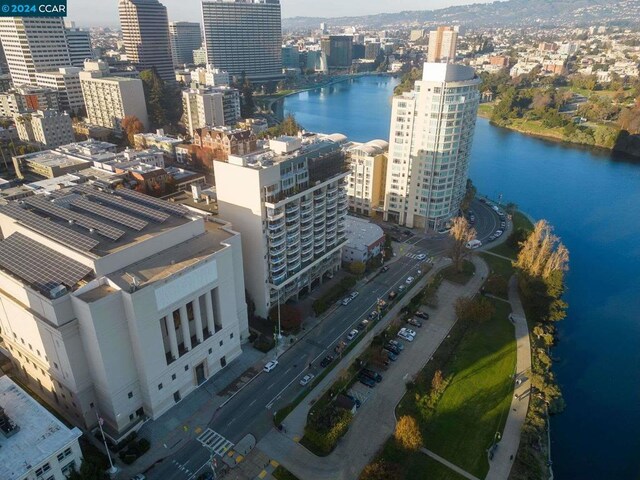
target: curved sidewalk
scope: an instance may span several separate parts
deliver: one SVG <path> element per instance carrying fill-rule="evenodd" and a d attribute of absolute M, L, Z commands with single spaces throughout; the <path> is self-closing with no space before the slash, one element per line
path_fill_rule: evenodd
<path fill-rule="evenodd" d="M 512 311 L 512 317 L 514 322 L 517 347 L 516 377 L 514 381 L 522 381 L 515 388 L 509 412 L 501 440 L 490 463 L 490 468 L 485 480 L 504 480 L 508 478 L 519 446 L 522 427 L 525 421 L 529 404 L 531 388 L 531 383 L 528 376 L 531 368 L 531 350 L 529 334 L 526 318 L 519 294 L 517 278 L 513 275 L 509 282 L 508 296 Z"/>

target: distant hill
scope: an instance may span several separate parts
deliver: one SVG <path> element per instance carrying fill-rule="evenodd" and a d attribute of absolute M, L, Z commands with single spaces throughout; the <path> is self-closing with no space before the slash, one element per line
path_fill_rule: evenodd
<path fill-rule="evenodd" d="M 319 27 L 320 22 L 326 22 L 332 26 L 366 26 L 376 28 L 391 28 L 402 25 L 445 24 L 460 24 L 472 27 L 517 27 L 537 25 L 544 26 L 562 26 L 610 25 L 633 26 L 640 26 L 640 0 L 507 0 L 484 4 L 475 4 L 451 7 L 437 10 L 413 11 L 351 17 L 325 18 L 321 17 L 296 17 L 283 19 L 284 30 L 301 30 Z"/>

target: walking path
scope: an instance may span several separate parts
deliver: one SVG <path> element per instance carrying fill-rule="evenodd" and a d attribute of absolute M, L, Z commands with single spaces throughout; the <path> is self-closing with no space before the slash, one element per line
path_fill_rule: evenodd
<path fill-rule="evenodd" d="M 430 311 L 431 317 L 420 330 L 416 340 L 406 348 L 398 361 L 392 364 L 383 375 L 385 379 L 371 391 L 371 396 L 360 408 L 347 434 L 341 440 L 336 450 L 327 457 L 317 457 L 297 442 L 303 434 L 308 412 L 313 404 L 333 383 L 343 369 L 335 368 L 321 383 L 283 422 L 286 434 L 273 429 L 257 444 L 260 450 L 278 461 L 300 479 L 329 480 L 355 479 L 396 429 L 395 409 L 406 390 L 406 383 L 416 376 L 435 352 L 456 322 L 454 303 L 457 298 L 475 294 L 488 274 L 488 267 L 482 259 L 474 256 L 475 276 L 465 285 L 457 285 L 444 281 L 438 292 L 439 309 Z M 348 356 L 348 361 L 360 354 L 371 338 L 387 325 L 380 323 Z M 423 288 L 429 278 L 450 262 L 441 260 L 432 271 L 421 280 L 416 287 Z M 407 303 L 419 288 L 415 288 L 411 293 L 407 293 L 401 302 L 392 309 L 391 316 L 396 315 L 402 307 L 402 303 Z"/>
<path fill-rule="evenodd" d="M 434 459 L 440 463 L 446 466 L 460 475 L 470 480 L 481 480 L 476 477 L 454 464 L 450 462 L 431 451 L 423 447 L 420 450 L 420 451 Z"/>
<path fill-rule="evenodd" d="M 513 322 L 515 326 L 515 334 L 517 346 L 516 379 L 515 394 L 512 401 L 502 437 L 494 454 L 486 480 L 503 480 L 509 477 L 513 461 L 517 453 L 520 441 L 522 427 L 525 421 L 528 409 L 531 391 L 531 383 L 528 377 L 531 366 L 531 349 L 528 328 L 525 313 L 519 295 L 517 278 L 513 275 L 509 282 L 509 301 L 511 305 Z"/>
<path fill-rule="evenodd" d="M 493 252 L 488 250 L 483 250 L 482 253 L 490 255 L 506 260 L 510 262 L 513 262 L 514 260 L 513 258 L 507 257 Z"/>

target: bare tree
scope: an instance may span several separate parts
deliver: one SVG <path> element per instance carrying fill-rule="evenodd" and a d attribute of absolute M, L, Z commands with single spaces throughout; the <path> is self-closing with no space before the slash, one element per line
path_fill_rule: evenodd
<path fill-rule="evenodd" d="M 462 271 L 464 260 L 472 253 L 465 245 L 476 238 L 476 231 L 473 229 L 465 218 L 461 216 L 454 219 L 451 227 L 450 234 L 453 240 L 450 251 L 454 266 L 458 272 Z"/>
<path fill-rule="evenodd" d="M 559 271 L 564 271 L 568 270 L 569 254 L 568 250 L 557 236 L 553 234 L 553 229 L 546 220 L 540 220 L 535 224 L 534 229 L 524 242 L 521 243 L 521 248 L 515 266 L 532 277 L 547 278 L 554 272 Z"/>

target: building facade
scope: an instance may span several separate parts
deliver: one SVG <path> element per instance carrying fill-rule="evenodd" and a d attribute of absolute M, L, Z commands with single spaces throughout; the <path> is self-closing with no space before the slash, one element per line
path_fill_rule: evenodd
<path fill-rule="evenodd" d="M 72 66 L 63 19 L 59 17 L 0 17 L 0 38 L 13 83 L 16 87 L 26 84 L 36 84 L 36 73 L 54 70 L 60 67 Z"/>
<path fill-rule="evenodd" d="M 193 51 L 202 47 L 202 35 L 199 23 L 191 22 L 171 22 L 169 25 L 169 31 L 173 62 L 174 66 L 181 66 L 194 63 L 193 56 Z"/>
<path fill-rule="evenodd" d="M 175 83 L 175 78 L 170 45 L 168 20 L 166 7 L 157 0 L 119 0 L 119 15 L 127 58 L 131 62 L 135 64 L 139 71 L 150 69 L 155 69 L 159 77 L 167 83 Z"/>
<path fill-rule="evenodd" d="M 202 4 L 203 24 L 207 63 L 226 71 L 231 75 L 238 77 L 245 73 L 250 80 L 259 81 L 279 80 L 282 76 L 282 63 L 281 46 L 282 42 L 281 9 L 280 0 L 204 0 Z"/>
<path fill-rule="evenodd" d="M 85 428 L 95 428 L 98 416 L 104 420 L 104 432 L 117 442 L 146 419 L 156 419 L 236 358 L 249 335 L 242 269 L 241 237 L 227 225 L 199 212 L 126 189 L 102 191 L 93 186 L 85 185 L 56 190 L 49 196 L 37 195 L 0 207 L 0 222 L 3 238 L 0 242 L 0 325 L 12 361 L 37 394 Z"/>
<path fill-rule="evenodd" d="M 457 47 L 458 34 L 454 29 L 454 27 L 440 26 L 435 31 L 431 31 L 429 35 L 429 39 L 427 59 L 428 63 L 452 62 L 455 60 Z"/>
<path fill-rule="evenodd" d="M 200 88 L 183 91 L 183 121 L 188 132 L 193 136 L 196 129 L 200 128 L 218 126 L 234 126 L 240 118 L 241 114 L 240 109 L 240 95 L 238 90 L 227 86 L 216 87 Z"/>
<path fill-rule="evenodd" d="M 314 140 L 304 144 L 298 137 L 283 137 L 270 141 L 270 151 L 242 156 L 230 156 L 227 162 L 214 162 L 219 215 L 230 220 L 242 234 L 245 278 L 247 289 L 256 307 L 256 314 L 265 317 L 272 308 L 313 289 L 323 282 L 324 275 L 330 275 L 340 268 L 342 247 L 346 240 L 344 224 L 348 206 L 345 188 L 346 171 L 343 152 L 340 145 L 330 140 Z"/>
<path fill-rule="evenodd" d="M 479 100 L 479 79 L 472 68 L 460 65 L 443 63 L 425 63 L 422 80 L 416 82 L 414 90 L 393 99 L 388 166 L 386 177 L 384 219 L 412 228 L 437 229 L 456 216 L 465 193 L 469 162 Z"/>
<path fill-rule="evenodd" d="M 322 53 L 326 58 L 328 68 L 342 69 L 351 67 L 353 56 L 353 37 L 346 35 L 329 35 L 331 36 L 326 36 L 321 39 L 321 49 Z"/>
<path fill-rule="evenodd" d="M 23 85 L 0 94 L 0 116 L 4 116 L 11 117 L 16 114 L 24 111 L 47 110 L 59 110 L 60 106 L 59 97 L 59 92 L 54 89 L 50 88 L 28 85 Z"/>
<path fill-rule="evenodd" d="M 64 111 L 78 113 L 84 109 L 84 101 L 79 74 L 82 68 L 76 67 L 62 67 L 56 71 L 36 73 L 36 84 L 42 87 L 57 90 L 59 99 L 59 110 Z"/>
<path fill-rule="evenodd" d="M 205 150 L 211 152 L 213 160 L 227 161 L 230 155 L 241 156 L 249 154 L 257 150 L 257 137 L 250 129 L 239 129 L 224 127 L 215 127 L 213 128 L 199 128 L 194 131 L 193 140 L 193 145 Z M 214 165 L 208 165 L 211 169 Z"/>
<path fill-rule="evenodd" d="M 65 31 L 70 57 L 72 67 L 83 67 L 85 60 L 91 60 L 95 58 L 91 42 L 90 32 L 72 26 L 66 28 Z"/>
<path fill-rule="evenodd" d="M 355 213 L 372 217 L 383 211 L 387 164 L 387 153 L 390 145 L 385 140 L 374 140 L 363 144 L 354 142 L 348 149 L 348 161 L 350 169 L 347 191 L 350 210 Z"/>
<path fill-rule="evenodd" d="M 351 216 L 346 216 L 346 234 L 347 242 L 343 248 L 342 255 L 342 259 L 343 263 L 348 264 L 355 262 L 366 263 L 373 258 L 381 254 L 384 246 L 385 238 L 385 234 L 382 228 L 376 224 L 364 219 Z"/>
<path fill-rule="evenodd" d="M 15 125 L 18 131 L 19 138 L 26 142 L 35 143 L 43 147 L 52 148 L 75 142 L 75 138 L 70 117 L 66 112 L 61 113 L 55 110 L 45 110 L 32 113 L 22 113 L 14 116 Z"/>

